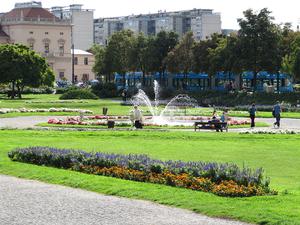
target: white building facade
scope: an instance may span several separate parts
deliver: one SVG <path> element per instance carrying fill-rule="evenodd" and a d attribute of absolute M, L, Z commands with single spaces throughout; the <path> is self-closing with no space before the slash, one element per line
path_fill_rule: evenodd
<path fill-rule="evenodd" d="M 125 29 L 129 29 L 136 33 L 142 32 L 146 35 L 155 35 L 161 31 L 175 31 L 181 38 L 187 31 L 192 31 L 196 40 L 203 40 L 209 37 L 214 33 L 221 34 L 221 17 L 219 13 L 215 13 L 210 9 L 192 9 L 194 10 L 189 10 L 173 12 L 160 12 L 153 14 L 149 14 L 132 16 L 108 18 L 100 18 L 94 20 L 94 40 L 96 44 L 106 45 L 109 38 L 113 33 Z"/>
<path fill-rule="evenodd" d="M 68 7 L 64 7 L 56 6 L 51 8 L 51 12 L 57 17 L 63 19 L 67 19 L 71 21 L 72 25 L 72 30 L 74 47 L 77 49 L 87 50 L 91 48 L 94 42 L 94 28 L 93 23 L 94 19 L 93 18 L 94 10 L 88 9 L 83 9 L 81 4 L 73 4 Z"/>

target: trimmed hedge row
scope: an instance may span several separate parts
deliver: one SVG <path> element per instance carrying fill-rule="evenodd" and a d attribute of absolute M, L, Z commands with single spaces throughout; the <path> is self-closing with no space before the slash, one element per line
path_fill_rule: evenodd
<path fill-rule="evenodd" d="M 269 185 L 269 179 L 264 178 L 262 169 L 253 170 L 245 167 L 241 169 L 235 164 L 223 163 L 190 162 L 176 161 L 164 161 L 152 159 L 146 155 L 135 155 L 133 154 L 127 155 L 103 153 L 99 152 L 95 153 L 91 153 L 79 150 L 60 149 L 48 147 L 30 147 L 28 148 L 18 148 L 8 153 L 8 155 L 13 161 L 17 161 L 60 168 L 69 169 L 86 173 L 116 177 L 129 180 L 162 184 L 214 193 L 221 196 L 242 197 L 272 194 L 277 194 L 276 191 L 270 190 Z"/>
<path fill-rule="evenodd" d="M 205 106 L 213 105 L 218 106 L 225 106 L 230 107 L 240 105 L 251 105 L 254 101 L 258 105 L 274 105 L 278 101 L 283 102 L 289 104 L 293 106 L 297 105 L 297 102 L 300 101 L 300 93 L 296 92 L 290 93 L 283 93 L 279 94 L 275 93 L 253 93 L 255 94 L 240 92 L 232 92 L 232 93 L 212 91 L 207 91 L 203 92 L 200 92 L 188 94 L 197 100 L 200 105 Z"/>
<path fill-rule="evenodd" d="M 60 98 L 61 100 L 70 99 L 98 99 L 98 97 L 90 91 L 86 89 L 72 89 L 74 90 L 70 90 L 61 95 Z"/>

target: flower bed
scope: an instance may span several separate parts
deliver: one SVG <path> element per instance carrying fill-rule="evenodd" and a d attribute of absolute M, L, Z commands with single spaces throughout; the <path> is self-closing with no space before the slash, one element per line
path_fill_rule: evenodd
<path fill-rule="evenodd" d="M 220 196 L 237 197 L 244 197 L 277 194 L 276 191 L 270 190 L 269 185 L 269 180 L 264 178 L 262 168 L 253 171 L 245 167 L 241 169 L 236 165 L 227 163 L 222 164 L 218 163 L 194 162 L 172 161 L 164 161 L 152 159 L 145 155 L 128 155 L 101 153 L 102 152 L 92 153 L 65 149 L 61 149 L 46 147 L 30 147 L 16 149 L 8 153 L 8 156 L 14 161 L 29 163 L 73 170 L 91 174 L 109 176 L 129 180 L 167 185 L 201 191 L 210 192 Z"/>
<path fill-rule="evenodd" d="M 57 104 L 60 103 L 89 103 L 88 101 L 80 100 L 54 100 L 52 101 L 25 101 L 25 103 L 29 104 L 33 104 L 44 103 L 42 104 L 51 103 Z"/>
<path fill-rule="evenodd" d="M 79 112 L 77 113 L 81 112 L 84 113 L 91 114 L 94 112 L 90 110 L 79 109 L 63 108 L 58 108 L 40 109 L 32 109 L 22 108 L 18 109 L 12 108 L 0 108 L 0 114 L 15 113 L 13 112 L 20 113 L 26 113 L 35 112 L 33 113 L 40 112 Z"/>
<path fill-rule="evenodd" d="M 86 116 L 81 120 L 80 121 L 80 117 L 67 117 L 69 118 L 63 120 L 61 119 L 57 119 L 55 118 L 48 120 L 48 124 L 55 124 L 62 125 L 60 124 L 75 125 L 105 125 L 107 124 L 107 120 L 119 121 L 118 125 L 125 126 L 125 125 L 129 126 L 130 122 L 128 116 L 111 116 L 98 115 L 94 116 Z M 238 120 L 229 119 L 228 124 L 230 126 L 243 125 L 250 124 L 250 122 L 246 120 L 236 121 Z M 165 127 L 169 126 L 167 125 L 156 124 L 154 123 L 148 122 L 144 122 L 143 125 L 146 126 Z M 211 120 L 210 119 L 210 118 L 200 117 L 193 117 L 191 120 L 195 120 L 197 119 L 192 119 L 194 118 L 202 118 L 197 120 Z M 180 125 L 182 126 L 177 125 L 178 127 L 182 127 L 189 126 L 192 128 L 192 125 Z M 145 117 L 145 120 L 151 120 L 152 117 Z M 127 123 L 123 122 L 125 121 L 129 122 Z M 180 118 L 177 120 L 180 121 Z"/>

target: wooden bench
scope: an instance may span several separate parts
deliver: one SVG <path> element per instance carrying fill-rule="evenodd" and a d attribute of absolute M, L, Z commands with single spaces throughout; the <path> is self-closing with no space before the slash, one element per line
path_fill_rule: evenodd
<path fill-rule="evenodd" d="M 199 130 L 201 129 L 216 130 L 216 131 L 220 130 L 222 132 L 223 130 L 227 130 L 225 131 L 228 132 L 228 126 L 227 122 L 215 122 L 207 121 L 205 122 L 195 122 L 194 125 L 195 132 L 198 128 Z"/>

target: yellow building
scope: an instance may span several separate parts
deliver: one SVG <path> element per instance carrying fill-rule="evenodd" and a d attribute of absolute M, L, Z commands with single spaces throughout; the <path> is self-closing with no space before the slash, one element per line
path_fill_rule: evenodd
<path fill-rule="evenodd" d="M 75 74 L 74 79 L 76 83 L 79 82 L 86 82 L 90 80 L 94 80 L 95 79 L 95 75 L 92 71 L 93 66 L 95 62 L 95 59 L 93 54 L 82 50 L 76 49 L 74 49 L 74 68 Z"/>
<path fill-rule="evenodd" d="M 72 82 L 72 57 L 71 50 L 72 42 L 71 44 L 72 28 L 71 21 L 66 19 L 61 19 L 52 14 L 46 9 L 42 8 L 41 2 L 29 2 L 27 3 L 16 3 L 14 9 L 7 13 L 4 13 L 0 18 L 0 43 L 18 43 L 26 45 L 41 55 L 45 57 L 49 65 L 53 70 L 56 76 L 56 80 L 66 79 Z M 91 69 L 94 62 L 93 57 L 90 53 L 85 53 L 85 55 L 81 53 L 77 56 L 79 65 L 75 65 L 74 75 L 77 75 L 77 81 L 95 79 Z M 88 65 L 81 64 L 82 56 L 83 58 L 88 58 Z M 79 72 L 75 70 L 79 68 Z"/>

